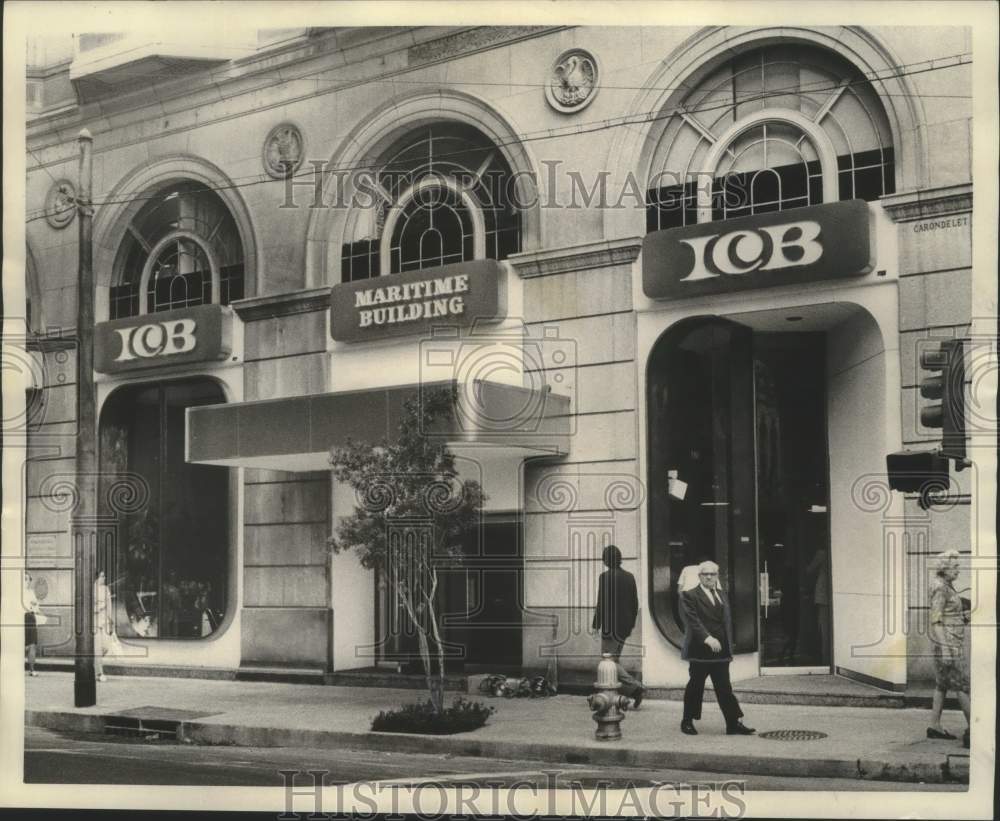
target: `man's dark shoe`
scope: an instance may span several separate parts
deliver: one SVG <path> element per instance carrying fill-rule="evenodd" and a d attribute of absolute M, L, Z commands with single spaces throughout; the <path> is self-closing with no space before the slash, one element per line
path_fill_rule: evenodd
<path fill-rule="evenodd" d="M 632 705 L 632 709 L 638 709 L 644 697 L 645 693 L 645 688 L 640 687 L 635 693 L 632 697 L 633 704 Z"/>
<path fill-rule="evenodd" d="M 926 735 L 928 739 L 954 740 L 957 737 L 945 730 L 939 730 L 935 728 L 927 728 Z"/>
<path fill-rule="evenodd" d="M 694 726 L 693 721 L 689 719 L 686 719 L 681 721 L 681 730 L 684 734 L 691 735 L 696 735 L 699 733 Z"/>
<path fill-rule="evenodd" d="M 746 727 L 742 722 L 738 721 L 728 726 L 726 731 L 727 735 L 750 735 L 756 733 L 755 729 Z"/>

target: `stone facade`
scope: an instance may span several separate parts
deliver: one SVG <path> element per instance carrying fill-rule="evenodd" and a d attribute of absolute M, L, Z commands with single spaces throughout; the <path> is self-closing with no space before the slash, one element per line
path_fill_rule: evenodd
<path fill-rule="evenodd" d="M 527 336 L 554 334 L 574 347 L 573 363 L 524 364 L 526 382 L 534 375 L 572 397 L 571 447 L 565 458 L 526 463 L 523 475 L 523 667 L 544 670 L 554 654 L 569 668 L 590 669 L 599 646 L 588 630 L 603 543 L 616 542 L 639 582 L 642 614 L 625 661 L 655 683 L 677 683 L 676 653 L 649 619 L 646 370 L 653 342 L 680 314 L 641 295 L 641 239 L 647 230 L 642 198 L 658 141 L 680 94 L 736 54 L 776 42 L 787 54 L 820 52 L 850 63 L 872 86 L 885 112 L 895 157 L 892 192 L 868 204 L 879 222 L 879 288 L 894 290 L 888 320 L 879 322 L 889 376 L 885 432 L 876 438 L 884 452 L 930 444 L 935 432 L 920 429 L 916 350 L 928 338 L 965 336 L 972 320 L 971 31 L 966 28 L 594 27 L 303 29 L 279 39 L 268 33 L 244 57 L 185 57 L 183 76 L 153 74 L 146 87 L 70 83 L 70 59 L 31 69 L 27 190 L 28 289 L 32 300 L 31 347 L 44 380 L 28 430 L 25 495 L 27 562 L 50 591 L 43 605 L 61 618 L 42 629 L 42 645 L 65 641 L 73 599 L 68 506 L 59 504 L 52 483 L 74 471 L 76 223 L 58 229 L 42 218 L 52 179 L 76 178 L 77 132 L 85 126 L 94 136 L 95 261 L 98 321 L 108 319 L 115 255 L 137 204 L 168 181 L 193 180 L 217 191 L 233 215 L 244 248 L 245 294 L 233 304 L 241 329 L 241 347 L 229 363 L 146 374 L 144 380 L 208 374 L 226 384 L 227 402 L 271 400 L 344 390 L 349 360 L 330 339 L 327 309 L 349 223 L 348 208 L 311 207 L 333 195 L 331 186 L 317 188 L 312 164 L 354 172 L 410 128 L 433 122 L 472 125 L 492 140 L 514 173 L 532 177 L 538 197 L 522 210 L 521 248 L 506 259 Z M 233 473 L 231 550 L 239 575 L 233 590 L 240 615 L 217 640 L 220 653 L 176 649 L 148 663 L 234 668 L 244 663 L 334 667 L 350 615 L 337 611 L 338 573 L 354 581 L 356 571 L 339 571 L 326 550 L 337 494 L 327 472 L 246 466 Z M 904 604 L 904 670 L 872 678 L 896 687 L 929 675 L 925 641 L 919 628 L 928 555 L 952 547 L 975 553 L 967 506 L 926 514 L 911 501 L 882 513 L 884 528 L 914 533 L 906 548 L 905 588 L 891 594 Z M 579 117 L 552 108 L 543 92 L 557 58 L 570 49 L 585 49 L 600 61 L 599 92 Z M 261 162 L 264 139 L 281 122 L 293 123 L 302 134 L 306 158 L 291 184 L 266 172 Z M 808 295 L 780 288 L 773 305 L 808 303 Z M 358 601 L 375 598 L 371 579 L 351 588 Z M 100 403 L 127 381 L 101 378 Z M 847 651 L 837 651 L 833 666 L 853 670 Z M 722 313 L 707 299 L 690 315 Z M 965 502 L 974 490 L 970 472 L 961 476 Z M 823 291 L 823 302 L 840 299 L 834 287 Z"/>

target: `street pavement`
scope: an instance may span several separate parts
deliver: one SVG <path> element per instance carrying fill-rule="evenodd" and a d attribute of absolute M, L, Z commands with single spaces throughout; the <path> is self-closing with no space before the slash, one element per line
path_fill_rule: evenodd
<path fill-rule="evenodd" d="M 648 699 L 622 723 L 622 740 L 600 742 L 594 738 L 595 725 L 584 697 L 565 695 L 539 699 L 502 699 L 474 696 L 497 709 L 487 725 L 471 733 L 434 737 L 369 732 L 370 721 L 377 712 L 422 698 L 420 691 L 376 688 L 148 677 L 113 677 L 98 686 L 98 705 L 88 708 L 73 708 L 73 674 L 47 671 L 26 681 L 25 709 L 26 725 L 66 731 L 103 732 L 106 718 L 129 710 L 132 715 L 178 719 L 178 736 L 186 743 L 248 747 L 344 748 L 405 753 L 427 753 L 592 766 L 622 766 L 650 770 L 677 769 L 749 775 L 929 783 L 968 782 L 969 756 L 957 741 L 931 741 L 925 738 L 927 715 L 925 710 L 764 704 L 745 705 L 746 721 L 759 735 L 747 737 L 725 735 L 722 717 L 707 698 L 698 737 L 680 734 L 681 703 Z M 807 730 L 826 734 L 815 740 L 772 740 L 759 734 L 777 730 Z M 983 755 L 991 755 L 992 733 L 973 726 L 973 747 L 979 734 Z M 959 736 L 964 728 L 961 713 L 945 712 L 945 726 Z"/>
<path fill-rule="evenodd" d="M 484 789 L 531 785 L 543 789 L 603 789 L 646 788 L 661 784 L 684 785 L 699 784 L 707 789 L 722 783 L 740 783 L 746 791 L 789 791 L 844 790 L 843 780 L 718 773 L 684 770 L 645 770 L 619 766 L 561 765 L 432 753 L 405 753 L 337 748 L 279 748 L 213 747 L 110 737 L 94 733 L 68 733 L 29 727 L 25 731 L 24 781 L 29 784 L 91 784 L 287 787 L 290 772 L 297 774 L 293 782 L 299 786 L 310 784 L 310 773 L 321 773 L 324 786 L 375 781 L 399 786 L 436 785 L 443 787 L 479 786 Z M 960 792 L 968 788 L 960 784 L 910 784 L 852 780 L 849 789 L 860 791 L 906 790 Z"/>

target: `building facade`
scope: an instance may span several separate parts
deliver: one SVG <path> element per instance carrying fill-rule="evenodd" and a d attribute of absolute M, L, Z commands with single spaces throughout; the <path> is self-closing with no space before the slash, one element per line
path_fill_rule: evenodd
<path fill-rule="evenodd" d="M 451 570 L 442 601 L 459 669 L 593 669 L 600 643 L 589 631 L 603 545 L 616 543 L 640 586 L 641 616 L 624 654 L 649 687 L 683 683 L 677 592 L 688 567 L 710 557 L 720 564 L 736 617 L 734 677 L 831 671 L 898 692 L 931 676 L 925 616 L 930 555 L 949 548 L 976 553 L 968 506 L 976 467 L 956 474 L 957 503 L 928 511 L 887 488 L 884 457 L 904 447 L 930 447 L 939 433 L 920 425 L 919 350 L 936 340 L 967 336 L 972 318 L 971 31 L 967 28 L 509 27 L 262 30 L 256 42 L 193 47 L 129 35 L 82 35 L 65 54 L 48 49 L 29 67 L 27 275 L 29 342 L 40 378 L 30 394 L 25 527 L 28 566 L 46 590 L 42 654 L 72 652 L 73 554 L 69 537 L 75 448 L 76 184 L 79 129 L 93 133 L 98 435 L 107 568 L 126 657 L 119 662 L 219 676 L 280 666 L 332 673 L 399 662 L 407 648 L 384 582 L 350 553 L 330 554 L 326 541 L 359 500 L 330 477 L 330 447 L 393 436 L 405 398 L 437 384 L 457 389 L 454 421 L 445 433 L 464 475 L 481 481 L 488 498 L 465 565 Z"/>

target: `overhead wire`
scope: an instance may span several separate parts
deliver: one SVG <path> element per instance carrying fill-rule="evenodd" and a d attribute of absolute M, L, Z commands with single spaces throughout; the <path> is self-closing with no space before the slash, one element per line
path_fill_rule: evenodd
<path fill-rule="evenodd" d="M 786 96 L 791 93 L 802 93 L 804 86 L 812 93 L 834 92 L 844 87 L 863 86 L 875 81 L 883 81 L 966 65 L 971 62 L 971 52 L 926 59 L 898 66 L 889 73 L 861 72 L 854 80 L 813 88 L 814 83 L 796 84 L 764 92 L 757 92 L 735 100 L 724 100 L 709 105 L 692 107 L 682 106 L 608 118 L 577 124 L 524 132 L 506 141 L 492 143 L 494 147 L 504 147 L 543 140 L 582 135 L 632 125 L 646 124 L 681 114 L 698 114 L 761 101 L 777 96 Z M 192 193 L 242 189 L 269 183 L 288 184 L 311 177 L 314 183 L 318 169 L 314 168 L 284 178 L 274 178 L 268 175 L 257 174 L 233 178 L 228 184 L 206 185 Z M 391 170 L 391 166 L 377 161 L 355 165 L 334 166 L 323 164 L 322 173 L 328 178 L 334 175 L 377 170 Z M 94 199 L 93 206 L 131 203 L 156 198 L 157 194 L 146 196 L 131 196 L 125 199 Z M 400 82 L 397 77 L 368 79 L 365 83 Z M 43 208 L 40 213 L 30 212 L 26 222 L 33 222 L 46 216 Z M 440 154 L 437 158 L 467 154 L 466 150 Z M 922 95 L 902 94 L 888 96 L 917 97 Z M 669 89 L 650 87 L 649 91 L 664 91 Z M 47 165 L 40 162 L 38 166 L 48 171 Z M 37 162 L 37 155 L 28 149 Z M 284 83 L 298 78 L 288 78 Z"/>

